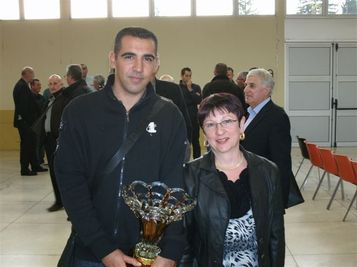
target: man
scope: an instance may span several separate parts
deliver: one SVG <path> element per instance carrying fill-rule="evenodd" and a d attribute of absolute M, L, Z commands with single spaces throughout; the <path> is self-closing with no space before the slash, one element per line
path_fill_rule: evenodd
<path fill-rule="evenodd" d="M 139 262 L 131 257 L 133 248 L 139 240 L 140 229 L 138 220 L 123 200 L 122 195 L 123 186 L 128 185 L 135 180 L 142 180 L 148 183 L 159 180 L 171 187 L 183 187 L 183 162 L 186 136 L 184 119 L 176 106 L 156 95 L 150 83 L 158 67 L 157 38 L 153 33 L 143 28 L 129 27 L 121 30 L 116 37 L 113 51 L 109 56 L 111 67 L 115 68 L 114 85 L 107 84 L 103 90 L 76 99 L 64 110 L 58 148 L 55 157 L 56 175 L 65 208 L 77 234 L 75 246 L 76 256 L 76 266 L 108 266 L 123 267 L 129 265 L 140 266 Z M 185 244 L 182 222 L 169 224 L 160 243 L 161 252 L 152 266 L 173 267 L 182 255 Z M 122 145 L 127 142 L 144 118 L 150 118 L 150 124 L 142 129 L 142 133 L 132 147 L 111 172 L 105 172 L 107 164 Z M 151 118 L 153 105 L 159 103 L 164 107 Z"/>
<path fill-rule="evenodd" d="M 44 109 L 46 104 L 46 100 L 44 98 L 40 93 L 41 89 L 41 83 L 38 79 L 34 78 L 30 83 L 31 90 L 38 106 L 38 109 L 42 112 Z M 39 164 L 40 165 L 44 163 L 44 155 L 45 151 L 44 146 L 44 138 L 43 131 L 42 131 L 37 134 L 36 135 L 36 160 Z M 40 115 L 39 113 L 38 118 Z M 45 170 L 45 168 L 42 169 Z"/>
<path fill-rule="evenodd" d="M 227 76 L 229 80 L 233 83 L 235 83 L 234 78 L 234 71 L 232 67 L 227 67 Z"/>
<path fill-rule="evenodd" d="M 49 167 L 50 173 L 51 182 L 52 184 L 55 197 L 55 202 L 52 206 L 47 209 L 49 212 L 53 212 L 59 210 L 63 208 L 63 206 L 54 171 L 54 159 L 53 159 L 57 144 L 56 140 L 56 136 L 52 133 L 57 133 L 58 131 L 52 129 L 60 127 L 56 124 L 55 124 L 53 119 L 55 116 L 52 117 L 52 107 L 56 99 L 62 92 L 64 88 L 63 83 L 61 76 L 56 74 L 52 74 L 48 80 L 48 84 L 49 90 L 51 94 L 50 98 L 47 104 L 47 107 L 44 124 L 45 140 L 45 149 Z"/>
<path fill-rule="evenodd" d="M 24 67 L 21 73 L 21 77 L 14 87 L 13 93 L 13 97 L 15 105 L 14 120 L 14 126 L 18 129 L 20 137 L 20 153 L 21 175 L 24 176 L 30 176 L 37 175 L 37 172 L 44 171 L 46 170 L 41 167 L 37 161 L 36 154 L 36 135 L 31 129 L 32 124 L 34 123 L 40 114 L 40 110 L 37 104 L 34 96 L 30 89 L 29 84 L 34 78 L 34 71 L 32 67 Z M 31 170 L 29 169 L 29 165 L 31 165 Z"/>
<path fill-rule="evenodd" d="M 181 70 L 181 79 L 179 84 L 183 93 L 184 99 L 192 126 L 192 142 L 193 158 L 198 158 L 201 154 L 201 150 L 199 140 L 199 133 L 200 129 L 197 117 L 197 111 L 198 111 L 197 107 L 200 103 L 202 99 L 201 93 L 201 89 L 199 85 L 192 83 L 192 72 L 190 68 L 186 67 Z"/>
<path fill-rule="evenodd" d="M 171 100 L 178 108 L 181 112 L 184 118 L 187 132 L 187 138 L 189 143 L 191 143 L 192 139 L 192 126 L 187 108 L 185 104 L 184 97 L 182 92 L 179 87 L 176 83 L 157 79 L 156 77 L 157 71 L 158 73 L 159 65 L 158 68 L 151 82 L 154 89 L 156 93 L 157 94 Z M 187 158 L 186 156 L 185 161 L 189 160 L 190 153 L 187 153 Z M 189 148 L 189 144 L 187 144 L 188 146 L 188 150 Z"/>
<path fill-rule="evenodd" d="M 66 75 L 66 79 L 68 86 L 63 90 L 62 94 L 58 96 L 52 106 L 51 117 L 51 133 L 56 140 L 59 135 L 60 122 L 63 111 L 66 106 L 75 98 L 86 93 L 90 92 L 90 90 L 86 84 L 85 80 L 82 79 L 82 69 L 80 65 L 76 64 L 72 64 L 67 67 Z"/>
<path fill-rule="evenodd" d="M 203 98 L 205 98 L 212 94 L 217 93 L 229 93 L 235 95 L 242 103 L 245 107 L 245 103 L 244 94 L 233 81 L 232 83 L 227 76 L 227 65 L 223 63 L 217 63 L 214 70 L 214 75 L 215 75 L 211 82 L 207 83 L 204 87 L 202 93 Z"/>
<path fill-rule="evenodd" d="M 271 97 L 274 85 L 273 79 L 270 73 L 264 69 L 254 69 L 248 72 L 246 83 L 245 92 L 246 101 L 249 106 L 248 110 L 249 116 L 245 124 L 245 140 L 241 141 L 242 146 L 247 150 L 267 158 L 277 164 L 280 171 L 284 201 L 286 207 L 289 192 L 290 180 L 292 177 L 294 179 L 291 167 L 291 146 L 290 123 L 288 116 L 282 108 L 273 103 Z"/>
<path fill-rule="evenodd" d="M 82 70 L 82 76 L 83 80 L 85 80 L 89 89 L 90 89 L 90 93 L 91 92 L 97 91 L 96 90 L 93 85 L 93 82 L 94 78 L 92 76 L 88 75 L 88 69 L 87 65 L 82 63 L 81 65 L 80 63 Z"/>
<path fill-rule="evenodd" d="M 237 85 L 243 92 L 246 85 L 246 77 L 248 73 L 247 71 L 241 71 L 243 72 L 239 72 L 237 77 L 236 82 Z"/>

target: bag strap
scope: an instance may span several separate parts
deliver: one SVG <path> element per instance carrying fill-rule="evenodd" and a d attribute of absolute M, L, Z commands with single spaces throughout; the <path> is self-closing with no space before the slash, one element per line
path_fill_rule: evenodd
<path fill-rule="evenodd" d="M 150 114 L 146 117 L 141 120 L 138 126 L 135 131 L 130 134 L 126 139 L 124 143 L 120 146 L 118 150 L 112 157 L 107 164 L 104 170 L 104 175 L 106 175 L 112 172 L 118 165 L 133 146 L 139 138 L 144 132 L 148 123 L 153 119 L 156 114 L 163 108 L 165 102 L 160 99 L 158 99 L 153 105 Z"/>

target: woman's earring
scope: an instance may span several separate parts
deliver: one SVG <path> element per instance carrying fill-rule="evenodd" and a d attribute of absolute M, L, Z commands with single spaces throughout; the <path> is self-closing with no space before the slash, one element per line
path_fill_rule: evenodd
<path fill-rule="evenodd" d="M 204 145 L 205 147 L 209 147 L 209 144 L 207 140 L 204 140 Z"/>
<path fill-rule="evenodd" d="M 245 133 L 243 132 L 244 133 L 240 133 L 240 139 L 242 142 L 245 138 Z"/>

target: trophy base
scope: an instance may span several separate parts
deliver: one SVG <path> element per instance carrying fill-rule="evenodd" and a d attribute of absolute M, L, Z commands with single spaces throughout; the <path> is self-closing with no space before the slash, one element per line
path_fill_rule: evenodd
<path fill-rule="evenodd" d="M 153 244 L 143 242 L 139 242 L 135 247 L 134 253 L 134 257 L 141 263 L 143 267 L 148 267 L 152 265 L 157 257 L 161 250 L 159 247 Z"/>

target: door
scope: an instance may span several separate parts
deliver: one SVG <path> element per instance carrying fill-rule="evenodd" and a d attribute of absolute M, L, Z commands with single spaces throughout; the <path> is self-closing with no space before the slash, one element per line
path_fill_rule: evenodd
<path fill-rule="evenodd" d="M 286 46 L 286 53 L 285 106 L 291 121 L 291 133 L 294 143 L 296 134 L 322 146 L 350 145 L 357 145 L 357 45 L 345 43 L 288 43 Z"/>

